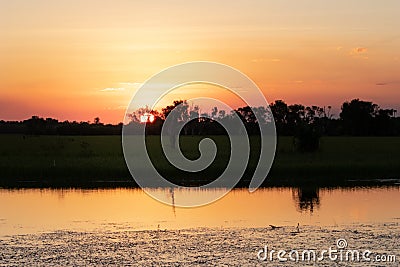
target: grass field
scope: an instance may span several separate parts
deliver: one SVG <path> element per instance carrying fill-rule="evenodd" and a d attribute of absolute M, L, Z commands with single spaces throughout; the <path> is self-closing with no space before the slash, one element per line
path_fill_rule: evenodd
<path fill-rule="evenodd" d="M 120 136 L 36 136 L 2 135 L 0 141 L 0 185 L 22 187 L 61 186 L 135 186 L 123 158 Z M 306 184 L 329 185 L 333 186 L 347 183 L 350 179 L 366 181 L 372 179 L 400 178 L 400 137 L 325 137 L 321 139 L 321 149 L 314 153 L 304 153 L 294 152 L 291 137 L 280 137 L 278 143 L 274 164 L 265 185 L 301 185 Z M 149 136 L 147 140 L 150 156 L 160 173 L 169 179 L 183 185 L 193 185 L 204 184 L 218 177 L 226 165 L 230 154 L 228 139 L 222 136 L 213 136 L 218 148 L 217 159 L 208 169 L 196 174 L 189 174 L 175 169 L 166 160 L 161 152 L 158 136 Z M 200 137 L 182 136 L 181 141 L 184 155 L 193 159 L 199 156 L 197 148 Z M 257 137 L 251 137 L 252 151 L 249 163 L 248 169 L 239 185 L 243 186 L 247 184 L 258 161 L 257 147 L 259 143 Z"/>

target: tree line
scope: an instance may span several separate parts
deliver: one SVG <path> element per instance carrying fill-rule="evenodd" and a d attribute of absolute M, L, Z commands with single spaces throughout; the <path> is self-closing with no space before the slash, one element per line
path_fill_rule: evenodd
<path fill-rule="evenodd" d="M 178 109 L 174 113 L 174 120 L 186 124 L 182 130 L 182 135 L 201 135 L 224 134 L 225 130 L 218 122 L 232 119 L 235 112 L 243 122 L 247 131 L 250 135 L 259 133 L 258 123 L 267 123 L 274 119 L 278 135 L 285 136 L 297 136 L 305 138 L 310 138 L 324 135 L 331 136 L 345 135 L 354 136 L 400 136 L 400 118 L 396 117 L 396 109 L 382 109 L 375 103 L 358 99 L 353 99 L 342 104 L 339 117 L 334 117 L 331 112 L 332 107 L 307 106 L 296 104 L 289 105 L 282 100 L 277 100 L 270 104 L 270 110 L 265 107 L 241 107 L 228 113 L 215 107 L 208 113 L 201 113 L 198 106 L 190 106 L 186 100 L 177 100 L 160 111 L 152 110 L 146 107 L 137 110 L 129 115 L 131 122 L 126 126 L 135 134 L 135 129 L 139 130 L 142 122 L 146 121 L 146 133 L 151 134 L 160 134 L 163 123 L 173 109 Z M 19 121 L 0 121 L 0 134 L 50 135 L 120 135 L 124 124 L 103 124 L 98 117 L 93 122 L 61 121 L 51 118 L 43 118 L 33 115 L 30 119 Z"/>

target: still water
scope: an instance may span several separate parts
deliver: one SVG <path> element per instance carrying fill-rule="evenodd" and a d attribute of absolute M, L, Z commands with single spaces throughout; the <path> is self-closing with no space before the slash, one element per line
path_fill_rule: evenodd
<path fill-rule="evenodd" d="M 266 243 L 284 246 L 287 250 L 296 246 L 326 247 L 335 243 L 337 238 L 344 238 L 356 248 L 371 246 L 382 253 L 398 254 L 400 245 L 400 187 L 385 187 L 361 188 L 328 189 L 308 188 L 280 188 L 260 189 L 250 194 L 247 189 L 235 189 L 217 202 L 198 208 L 181 208 L 169 206 L 158 202 L 139 189 L 99 189 L 93 190 L 63 189 L 46 189 L 0 190 L 0 264 L 78 265 L 119 264 L 148 265 L 178 263 L 184 265 L 213 264 L 224 265 L 254 265 L 261 264 L 256 254 Z M 218 193 L 218 189 L 205 191 L 193 190 L 175 191 L 156 189 L 175 199 L 188 197 L 197 198 Z M 317 266 L 332 266 L 331 262 L 326 262 Z M 163 255 L 154 258 L 154 250 Z M 269 225 L 279 226 L 273 230 Z M 299 222 L 300 230 L 295 227 Z"/>
<path fill-rule="evenodd" d="M 165 229 L 180 229 L 200 227 L 265 227 L 270 224 L 277 225 L 323 225 L 327 226 L 356 223 L 374 223 L 396 221 L 400 221 L 400 187 L 377 188 L 324 189 L 310 188 L 282 188 L 260 189 L 253 193 L 249 193 L 247 189 L 235 189 L 219 201 L 202 207 L 192 208 L 175 208 L 158 202 L 150 197 L 140 189 L 112 189 L 90 190 L 64 189 L 30 189 L 16 190 L 0 189 L 0 235 L 31 233 L 59 230 L 75 230 L 90 231 L 100 229 L 130 229 L 143 230 L 160 228 Z M 170 190 L 157 189 L 174 198 L 187 197 L 199 198 L 207 194 L 216 194 L 218 189 L 204 191 L 192 190 L 175 191 L 172 196 Z"/>

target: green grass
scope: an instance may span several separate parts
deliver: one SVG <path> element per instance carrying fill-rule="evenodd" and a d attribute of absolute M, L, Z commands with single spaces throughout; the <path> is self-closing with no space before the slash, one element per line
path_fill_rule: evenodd
<path fill-rule="evenodd" d="M 36 136 L 0 135 L 0 186 L 99 186 L 133 185 L 131 178 L 123 157 L 120 136 Z M 325 137 L 321 139 L 321 149 L 314 153 L 301 153 L 293 151 L 292 138 L 288 137 L 279 137 L 275 161 L 265 185 L 288 185 L 321 184 L 337 185 L 345 183 L 349 179 L 365 180 L 377 178 L 400 178 L 400 137 Z M 220 136 L 211 136 L 216 142 L 218 149 L 217 160 L 208 168 L 200 173 L 190 174 L 177 170 L 170 165 L 163 156 L 159 143 L 159 136 L 148 136 L 148 142 L 149 154 L 160 173 L 169 179 L 183 185 L 196 185 L 206 183 L 218 177 L 224 169 L 230 156 L 229 144 L 226 137 Z M 181 143 L 184 154 L 189 158 L 194 159 L 199 156 L 198 145 L 200 137 L 182 136 Z M 240 184 L 246 186 L 258 161 L 258 152 L 255 148 L 250 157 L 249 166 Z M 259 144 L 257 137 L 251 137 L 251 142 L 254 148 Z"/>

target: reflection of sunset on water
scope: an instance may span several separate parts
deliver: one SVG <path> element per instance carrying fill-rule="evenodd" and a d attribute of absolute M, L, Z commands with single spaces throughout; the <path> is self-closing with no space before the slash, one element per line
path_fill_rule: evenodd
<path fill-rule="evenodd" d="M 16 233 L 47 231 L 58 229 L 75 229 L 82 230 L 107 229 L 113 225 L 120 225 L 125 228 L 134 230 L 157 229 L 157 226 L 168 229 L 182 229 L 198 227 L 268 227 L 269 224 L 295 226 L 298 222 L 302 225 L 324 225 L 329 226 L 356 223 L 380 223 L 393 220 L 400 217 L 398 206 L 400 199 L 399 188 L 348 189 L 319 189 L 319 205 L 314 207 L 313 211 L 299 209 L 301 199 L 297 198 L 293 199 L 293 192 L 298 190 L 288 188 L 260 189 L 253 193 L 249 193 L 247 189 L 235 189 L 217 202 L 199 208 L 175 208 L 158 202 L 139 189 L 57 190 L 38 190 L 34 189 L 26 190 L 0 190 L 0 203 L 14 203 L 0 207 L 0 213 L 4 220 L 0 230 L 1 235 Z M 169 189 L 165 189 L 165 194 L 178 200 L 185 197 L 206 198 L 211 194 L 218 194 L 218 189 L 205 191 L 201 190 L 195 190 L 190 193 L 186 190 L 174 190 L 173 195 Z M 19 224 L 19 228 L 13 227 Z"/>

